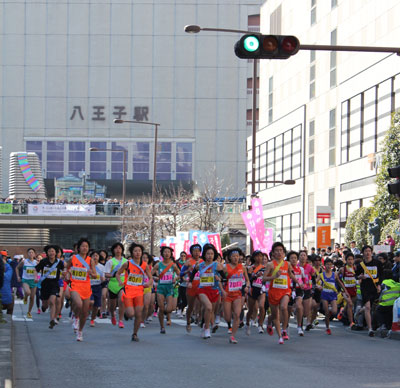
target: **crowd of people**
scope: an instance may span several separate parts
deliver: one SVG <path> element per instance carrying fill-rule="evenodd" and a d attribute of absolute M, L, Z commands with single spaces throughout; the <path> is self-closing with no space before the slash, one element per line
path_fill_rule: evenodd
<path fill-rule="evenodd" d="M 26 317 L 32 319 L 35 303 L 38 315 L 50 310 L 49 330 L 59 325 L 62 314 L 69 314 L 77 341 L 83 341 L 83 330 L 88 320 L 91 327 L 95 327 L 97 319 L 110 318 L 113 325 L 123 329 L 127 321 L 134 319 L 131 340 L 137 342 L 140 328 L 144 328 L 154 317 L 158 318 L 161 334 L 166 334 L 165 325 L 171 325 L 171 314 L 175 311 L 179 319 L 186 318 L 186 331 L 190 334 L 194 323 L 200 327 L 201 337 L 207 340 L 219 329 L 222 318 L 228 326 L 228 339 L 231 344 L 237 344 L 237 332 L 241 328 L 250 336 L 254 325 L 260 334 L 277 335 L 279 345 L 289 340 L 289 322 L 291 316 L 297 327 L 296 334 L 302 337 L 319 325 L 318 314 L 323 314 L 326 334 L 332 335 L 330 323 L 334 318 L 353 330 L 367 330 L 371 338 L 378 332 L 384 337 L 391 333 L 394 301 L 400 297 L 400 251 L 375 255 L 371 246 L 366 245 L 358 252 L 352 242 L 350 249 L 338 244 L 332 249 L 288 251 L 280 241 L 273 244 L 270 255 L 257 251 L 246 257 L 239 248 L 230 249 L 221 256 L 213 245 L 191 244 L 190 253 L 181 252 L 178 258 L 172 248 L 165 246 L 161 247 L 159 256 L 151 256 L 140 244 L 132 243 L 126 253 L 123 243 L 117 242 L 110 249 L 92 250 L 89 240 L 82 238 L 76 244 L 72 255 L 65 259 L 63 249 L 56 245 L 47 245 L 41 254 L 31 248 L 27 250 L 27 257 L 11 260 L 5 251 L 1 251 L 0 279 L 2 308 L 9 314 L 13 313 L 14 293 L 27 304 Z"/>

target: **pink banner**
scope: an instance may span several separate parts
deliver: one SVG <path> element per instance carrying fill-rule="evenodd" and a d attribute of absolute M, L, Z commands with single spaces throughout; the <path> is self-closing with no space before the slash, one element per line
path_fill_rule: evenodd
<path fill-rule="evenodd" d="M 208 239 L 210 244 L 211 243 L 217 249 L 218 253 L 222 256 L 222 251 L 220 235 L 218 234 L 208 234 Z"/>
<path fill-rule="evenodd" d="M 269 256 L 273 243 L 273 229 L 271 228 L 267 228 L 266 231 L 263 241 L 263 242 L 262 252 L 267 253 Z"/>
<path fill-rule="evenodd" d="M 257 236 L 260 242 L 261 240 L 261 247 L 265 247 L 264 246 L 263 242 L 265 234 L 265 228 L 264 224 L 263 211 L 262 200 L 259 198 L 252 198 L 252 206 L 253 218 L 255 222 L 257 235 Z"/>
<path fill-rule="evenodd" d="M 190 255 L 190 249 L 191 241 L 189 240 L 184 240 L 184 246 L 183 250 L 185 251 L 187 255 Z"/>
<path fill-rule="evenodd" d="M 241 214 L 246 227 L 248 231 L 253 242 L 253 246 L 254 250 L 259 250 L 261 247 L 261 243 L 258 237 L 257 232 L 254 213 L 249 210 L 242 213 Z"/>

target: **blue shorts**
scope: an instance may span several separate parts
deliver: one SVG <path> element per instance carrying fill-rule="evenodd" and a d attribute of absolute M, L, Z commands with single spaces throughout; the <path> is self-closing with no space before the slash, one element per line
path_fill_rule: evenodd
<path fill-rule="evenodd" d="M 321 300 L 325 300 L 329 302 L 331 302 L 335 300 L 337 300 L 337 294 L 334 292 L 328 292 L 322 291 L 321 294 Z"/>
<path fill-rule="evenodd" d="M 22 283 L 28 284 L 28 285 L 30 289 L 38 287 L 37 286 L 37 282 L 36 284 L 35 280 L 31 279 L 22 279 Z"/>
<path fill-rule="evenodd" d="M 164 284 L 160 285 L 160 283 L 157 288 L 157 294 L 164 295 L 164 297 L 173 296 L 174 294 L 174 285 L 172 284 Z"/>
<path fill-rule="evenodd" d="M 92 296 L 91 294 L 90 300 L 93 300 L 94 302 L 94 307 L 101 307 L 102 290 L 102 286 L 100 283 L 99 285 L 95 285 L 91 286 L 92 292 Z"/>

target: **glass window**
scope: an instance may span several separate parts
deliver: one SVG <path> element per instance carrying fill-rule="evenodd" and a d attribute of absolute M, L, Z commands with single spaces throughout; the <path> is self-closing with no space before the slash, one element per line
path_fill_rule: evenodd
<path fill-rule="evenodd" d="M 313 173 L 314 171 L 314 156 L 310 156 L 312 157 L 309 157 L 309 173 Z"/>
<path fill-rule="evenodd" d="M 64 141 L 47 141 L 47 178 L 58 178 L 64 176 Z"/>
<path fill-rule="evenodd" d="M 342 104 L 341 127 L 341 162 L 344 163 L 348 162 L 348 158 L 349 136 L 349 100 L 342 102 Z"/>
<path fill-rule="evenodd" d="M 90 148 L 95 148 L 99 151 L 90 151 L 90 179 L 106 179 L 107 175 L 107 151 L 100 151 L 107 148 L 107 142 L 90 142 Z"/>
<path fill-rule="evenodd" d="M 354 160 L 361 157 L 361 153 L 360 143 L 361 141 L 361 93 L 351 99 L 350 106 L 351 110 L 350 111 L 350 131 L 349 129 L 350 134 L 349 155 L 349 160 Z"/>
<path fill-rule="evenodd" d="M 366 155 L 376 152 L 375 146 L 376 142 L 375 140 L 376 128 L 375 118 L 376 116 L 376 87 L 373 87 L 364 92 L 364 100 L 363 123 L 363 154 Z"/>
<path fill-rule="evenodd" d="M 192 143 L 177 142 L 176 145 L 176 180 L 192 180 Z"/>
<path fill-rule="evenodd" d="M 169 142 L 161 142 L 157 144 L 157 164 L 156 168 L 157 174 L 157 180 L 171 180 L 171 143 Z"/>
<path fill-rule="evenodd" d="M 85 142 L 69 142 L 69 161 L 68 165 L 69 169 L 69 174 L 73 175 L 78 177 L 80 172 L 85 170 Z"/>
<path fill-rule="evenodd" d="M 390 128 L 391 122 L 391 108 L 392 104 L 391 101 L 391 97 L 392 83 L 390 78 L 378 85 L 378 143 L 380 143 L 387 130 Z"/>
<path fill-rule="evenodd" d="M 315 7 L 311 9 L 311 25 L 314 25 L 316 22 L 316 7 Z"/>
<path fill-rule="evenodd" d="M 133 142 L 133 180 L 149 180 L 150 162 L 149 164 L 150 158 L 150 146 L 149 142 Z"/>
<path fill-rule="evenodd" d="M 41 165 L 42 159 L 42 141 L 26 141 L 26 152 L 34 152 L 37 154 Z"/>
<path fill-rule="evenodd" d="M 124 165 L 123 161 L 124 159 L 124 152 L 125 150 L 127 155 L 128 154 L 127 143 L 125 142 L 112 142 L 111 163 L 111 178 L 114 179 L 123 179 L 123 175 Z M 127 170 L 127 166 L 125 166 L 126 172 Z M 128 155 L 125 156 L 128 157 Z"/>

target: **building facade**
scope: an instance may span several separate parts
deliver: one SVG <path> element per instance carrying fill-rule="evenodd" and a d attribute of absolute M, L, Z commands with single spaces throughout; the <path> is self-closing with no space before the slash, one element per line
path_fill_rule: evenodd
<path fill-rule="evenodd" d="M 1 131 L 3 196 L 7 196 L 8 187 L 9 153 L 19 151 L 34 152 L 38 154 L 46 184 L 52 184 L 54 179 L 71 174 L 77 176 L 84 171 L 88 178 L 104 184 L 123 178 L 123 153 L 100 150 L 127 151 L 127 178 L 129 182 L 151 182 L 153 178 L 154 126 L 139 124 L 113 124 L 114 118 L 159 123 L 156 179 L 160 182 L 193 182 L 201 187 L 202 176 L 212 171 L 230 187 L 232 196 L 245 191 L 247 119 L 247 62 L 238 60 L 232 48 L 239 35 L 203 32 L 194 37 L 184 33 L 184 25 L 191 24 L 222 28 L 247 29 L 250 15 L 259 14 L 262 1 L 246 0 L 225 0 L 212 3 L 202 0 L 184 2 L 145 0 L 138 2 L 130 0 L 88 1 L 72 2 L 53 0 L 39 2 L 32 0 L 17 0 L 10 2 L 2 1 L 0 5 L 2 26 L 0 37 L 1 53 Z M 90 152 L 91 147 L 101 151 Z"/>
<path fill-rule="evenodd" d="M 391 113 L 400 107 L 400 60 L 397 54 L 300 50 L 296 55 L 287 60 L 262 60 L 260 67 L 260 128 L 256 136 L 256 180 L 268 181 L 295 179 L 297 183 L 293 186 L 274 183 L 256 185 L 256 191 L 263 200 L 265 225 L 274 228 L 276 240 L 284 242 L 288 247 L 298 249 L 303 246 L 317 246 L 317 225 L 330 226 L 329 245 L 344 241 L 344 226 L 350 213 L 362 206 L 369 206 L 376 191 L 375 178 L 380 158 L 381 142 L 391 123 Z M 302 44 L 319 44 L 369 46 L 398 46 L 397 40 L 400 30 L 400 5 L 396 0 L 379 1 L 312 0 L 293 2 L 278 0 L 269 0 L 261 7 L 261 32 L 267 34 L 296 35 Z M 251 138 L 248 138 L 248 172 L 251 172 Z"/>

